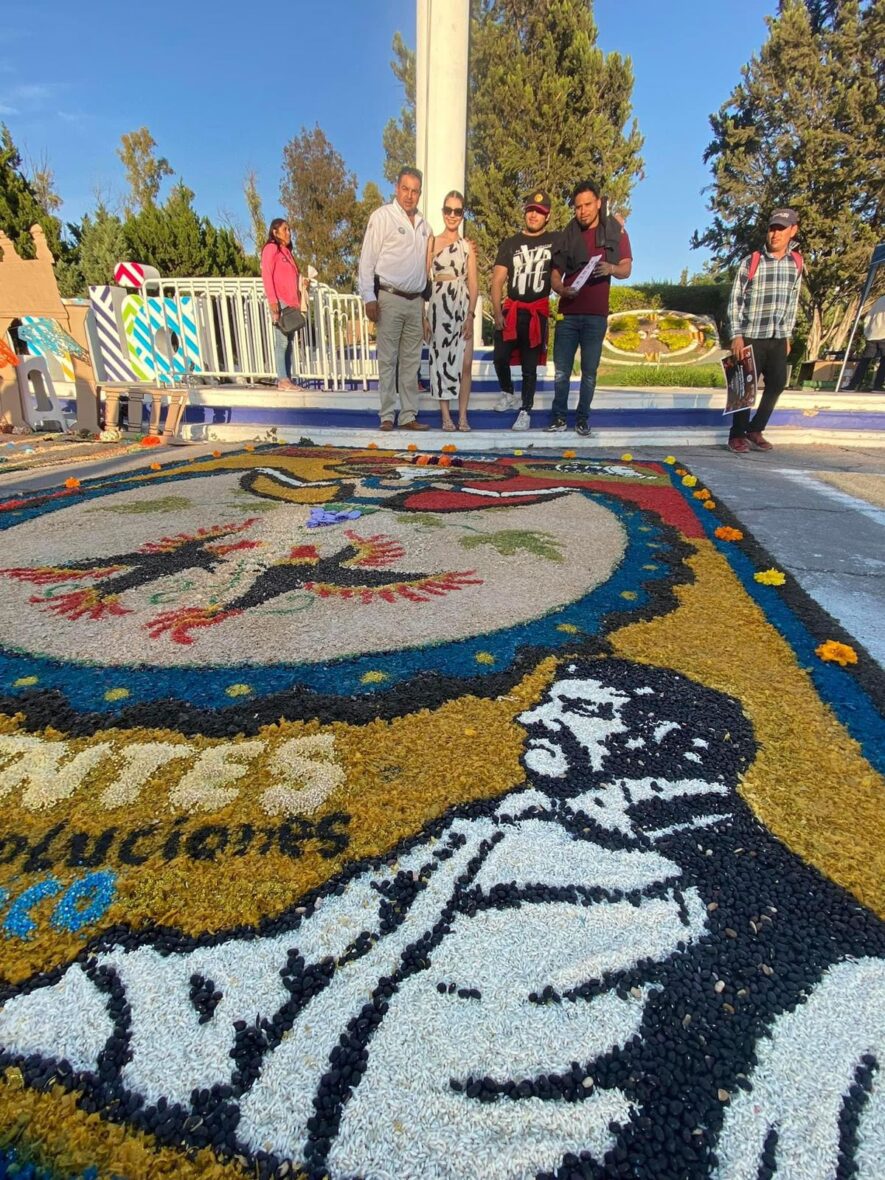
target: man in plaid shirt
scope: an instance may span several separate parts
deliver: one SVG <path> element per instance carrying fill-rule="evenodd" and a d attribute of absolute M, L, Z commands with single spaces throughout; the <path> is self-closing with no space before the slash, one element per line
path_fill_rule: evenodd
<path fill-rule="evenodd" d="M 747 454 L 751 446 L 764 452 L 773 449 L 762 433 L 786 384 L 787 362 L 797 312 L 802 266 L 801 255 L 789 248 L 798 231 L 798 219 L 794 209 L 782 208 L 774 210 L 769 219 L 765 250 L 744 259 L 732 286 L 728 310 L 728 320 L 732 355 L 739 361 L 746 346 L 752 346 L 758 375 L 764 376 L 764 392 L 751 420 L 749 409 L 733 413 L 728 448 L 738 454 Z"/>

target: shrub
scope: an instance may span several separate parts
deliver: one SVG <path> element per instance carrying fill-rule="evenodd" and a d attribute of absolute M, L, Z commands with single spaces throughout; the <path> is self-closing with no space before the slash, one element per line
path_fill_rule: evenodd
<path fill-rule="evenodd" d="M 691 331 L 691 327 L 689 321 L 682 316 L 676 315 L 662 315 L 659 319 L 660 328 L 672 331 Z"/>
<path fill-rule="evenodd" d="M 610 295 L 610 309 L 611 313 L 647 308 L 657 308 L 662 306 L 660 298 L 647 293 L 645 287 L 637 287 L 621 286 L 617 284 L 612 284 Z"/>
<path fill-rule="evenodd" d="M 638 316 L 628 315 L 623 315 L 615 319 L 610 320 L 608 329 L 610 334 L 614 335 L 624 333 L 637 333 L 639 329 L 640 323 Z"/>
<path fill-rule="evenodd" d="M 657 335 L 659 340 L 663 342 L 667 346 L 670 351 L 677 351 L 681 349 L 689 347 L 696 339 L 694 333 L 685 329 L 681 330 L 675 330 L 659 329 Z"/>
<path fill-rule="evenodd" d="M 638 331 L 618 331 L 610 335 L 607 342 L 616 349 L 627 352 L 637 352 L 641 341 Z"/>
<path fill-rule="evenodd" d="M 646 305 L 661 306 L 671 311 L 710 316 L 722 329 L 725 320 L 730 289 L 730 283 L 715 283 L 691 285 L 683 285 L 672 283 L 647 283 L 632 289 L 642 294 Z M 658 303 L 651 303 L 654 298 Z"/>

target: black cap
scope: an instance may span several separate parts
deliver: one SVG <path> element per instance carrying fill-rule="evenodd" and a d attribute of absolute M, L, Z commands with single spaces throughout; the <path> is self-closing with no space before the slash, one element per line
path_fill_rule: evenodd
<path fill-rule="evenodd" d="M 524 209 L 527 211 L 531 209 L 536 209 L 546 214 L 550 214 L 551 205 L 551 201 L 548 193 L 540 189 L 536 189 L 527 196 L 524 202 Z"/>
<path fill-rule="evenodd" d="M 798 225 L 798 217 L 795 211 L 789 208 L 778 208 L 773 211 L 768 220 L 769 226 L 775 226 L 787 228 Z"/>

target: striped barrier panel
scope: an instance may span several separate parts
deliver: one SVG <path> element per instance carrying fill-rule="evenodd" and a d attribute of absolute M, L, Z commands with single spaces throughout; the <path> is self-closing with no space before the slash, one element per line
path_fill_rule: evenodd
<path fill-rule="evenodd" d="M 198 333 L 194 315 L 194 300 L 187 295 L 176 299 L 169 297 L 147 299 L 149 323 L 159 364 L 160 360 L 171 366 L 173 374 L 184 376 L 187 372 L 201 372 L 201 355 Z M 177 348 L 173 348 L 172 333 L 177 339 Z"/>
<path fill-rule="evenodd" d="M 118 288 L 106 286 L 90 286 L 89 291 L 90 305 L 94 324 L 95 336 L 99 351 L 97 375 L 102 381 L 129 381 L 137 379 L 129 357 L 129 350 L 123 326 L 122 313 L 123 292 Z"/>
<path fill-rule="evenodd" d="M 117 264 L 114 271 L 114 282 L 123 287 L 141 288 L 146 279 L 159 279 L 159 273 L 153 266 L 128 261 L 124 261 Z"/>
<path fill-rule="evenodd" d="M 164 379 L 171 380 L 188 372 L 201 372 L 201 355 L 197 329 L 190 306 L 194 301 L 189 297 L 183 297 L 179 300 L 168 298 L 145 298 L 139 295 L 130 295 L 124 299 L 122 307 L 124 333 L 128 344 L 130 363 L 139 380 Z"/>
<path fill-rule="evenodd" d="M 123 300 L 122 307 L 123 330 L 128 352 L 128 360 L 136 378 L 141 381 L 150 381 L 154 376 L 153 350 L 146 316 L 144 312 L 144 299 L 140 296 L 129 295 Z"/>

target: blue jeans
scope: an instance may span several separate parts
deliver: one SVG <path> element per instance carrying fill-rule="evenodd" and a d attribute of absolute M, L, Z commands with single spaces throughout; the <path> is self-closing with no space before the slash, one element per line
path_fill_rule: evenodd
<path fill-rule="evenodd" d="M 575 355 L 579 347 L 581 351 L 581 380 L 576 415 L 577 422 L 587 421 L 596 383 L 596 376 L 607 326 L 607 316 L 587 314 L 573 314 L 564 316 L 556 325 L 554 345 L 554 363 L 555 369 L 552 417 L 563 421 L 567 419 L 569 387 Z"/>
<path fill-rule="evenodd" d="M 292 367 L 294 333 L 284 334 L 277 324 L 273 326 L 272 333 L 276 374 L 278 379 L 293 378 Z M 281 311 L 286 306 L 281 303 Z"/>

